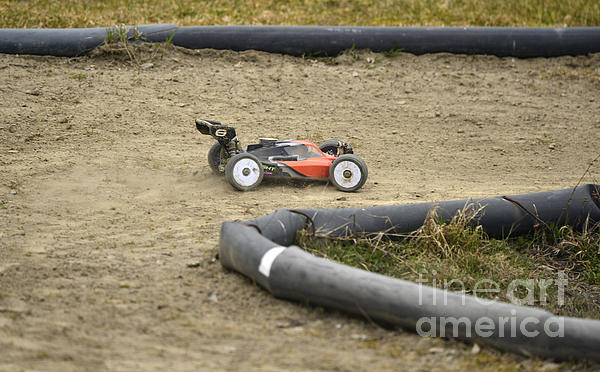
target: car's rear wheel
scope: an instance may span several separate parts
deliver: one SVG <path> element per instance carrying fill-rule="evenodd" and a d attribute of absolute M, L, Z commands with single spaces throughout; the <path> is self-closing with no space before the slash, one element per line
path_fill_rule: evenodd
<path fill-rule="evenodd" d="M 256 188 L 262 181 L 264 175 L 262 165 L 257 157 L 248 153 L 242 153 L 236 155 L 229 159 L 225 168 L 225 173 L 227 181 L 235 188 L 241 191 L 247 191 Z"/>
<path fill-rule="evenodd" d="M 210 149 L 208 153 L 208 163 L 211 169 L 215 174 L 219 175 L 223 175 L 225 172 L 225 160 L 227 153 L 226 149 L 218 142 L 213 144 Z"/>
<path fill-rule="evenodd" d="M 366 182 L 368 175 L 368 169 L 365 162 L 357 156 L 352 154 L 346 154 L 337 158 L 331 165 L 329 173 L 329 178 L 333 185 L 338 189 L 345 192 L 353 192 L 361 188 Z"/>

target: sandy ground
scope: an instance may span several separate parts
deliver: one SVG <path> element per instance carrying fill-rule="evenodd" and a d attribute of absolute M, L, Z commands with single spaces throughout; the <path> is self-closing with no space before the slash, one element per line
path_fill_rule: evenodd
<path fill-rule="evenodd" d="M 136 51 L 140 63 L 130 63 L 123 54 L 114 57 L 106 53 L 72 59 L 0 55 L 0 369 L 5 370 L 252 370 L 303 370 L 494 369 L 500 361 L 510 368 L 551 370 L 570 366 L 499 353 L 486 347 L 474 355 L 470 344 L 421 338 L 407 331 L 382 329 L 362 319 L 276 299 L 240 275 L 224 270 L 216 259 L 220 224 L 227 220 L 245 220 L 283 207 L 296 208 L 340 207 L 440 200 L 549 190 L 574 186 L 600 151 L 600 55 L 526 60 L 508 58 L 437 55 L 417 56 L 401 54 L 392 57 L 364 52 L 319 61 L 253 52 L 238 53 L 215 51 L 183 52 L 175 49 L 153 55 L 146 49 Z M 218 120 L 236 127 L 241 141 L 247 145 L 261 136 L 321 140 L 335 138 L 349 141 L 369 166 L 369 181 L 359 193 L 345 194 L 324 183 L 292 184 L 267 181 L 253 192 L 239 193 L 209 170 L 205 157 L 213 140 L 197 132 L 193 124 L 196 117 Z M 595 164 L 581 182 L 600 182 L 600 170 Z"/>

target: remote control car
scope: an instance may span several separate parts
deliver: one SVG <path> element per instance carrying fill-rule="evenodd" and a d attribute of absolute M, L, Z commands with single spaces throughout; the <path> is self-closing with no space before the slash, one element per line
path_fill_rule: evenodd
<path fill-rule="evenodd" d="M 250 145 L 244 150 L 236 137 L 236 129 L 214 121 L 196 119 L 196 128 L 203 134 L 213 136 L 218 141 L 210 149 L 208 155 L 208 163 L 213 172 L 219 175 L 225 175 L 229 183 L 238 190 L 247 191 L 255 188 L 261 183 L 264 177 L 287 177 L 328 180 L 341 191 L 352 192 L 361 188 L 367 180 L 368 170 L 364 161 L 353 153 L 352 147 L 348 144 L 338 140 L 328 140 L 317 147 L 313 142 L 301 140 L 279 140 L 272 138 L 259 138 L 259 143 Z"/>

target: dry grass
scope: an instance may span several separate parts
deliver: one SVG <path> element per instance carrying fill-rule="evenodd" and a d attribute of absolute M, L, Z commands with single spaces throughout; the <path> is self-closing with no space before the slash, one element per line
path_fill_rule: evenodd
<path fill-rule="evenodd" d="M 355 238 L 336 240 L 322 236 L 316 239 L 310 233 L 303 231 L 298 234 L 298 244 L 311 253 L 373 272 L 413 281 L 426 279 L 424 284 L 472 294 L 475 288 L 499 288 L 499 293 L 483 294 L 479 291 L 478 296 L 508 302 L 510 285 L 516 280 L 533 279 L 534 306 L 544 308 L 558 315 L 597 318 L 600 313 L 600 285 L 597 274 L 600 270 L 600 224 L 577 233 L 568 227 L 542 229 L 532 236 L 500 240 L 488 238 L 482 228 L 473 223 L 483 210 L 479 205 L 469 205 L 450 221 L 442 221 L 433 209 L 419 230 L 406 236 L 396 236 L 391 240 L 381 235 L 374 238 Z M 520 360 L 484 347 L 481 353 L 463 357 L 464 369 L 509 371 L 523 368 Z M 540 280 L 558 279 L 560 271 L 566 274 L 568 281 L 562 299 L 556 286 L 545 287 L 546 296 L 541 295 Z M 561 369 L 586 370 L 591 366 L 585 361 L 555 365 Z M 522 287 L 515 290 L 516 298 L 526 299 L 528 292 Z M 484 279 L 493 281 L 497 286 L 480 286 Z M 542 360 L 531 361 L 538 364 L 535 368 L 546 368 Z"/>
<path fill-rule="evenodd" d="M 292 0 L 288 1 L 266 0 L 250 0 L 246 1 L 232 0 L 198 2 L 190 0 L 148 0 L 104 1 L 100 0 L 80 1 L 75 0 L 61 1 L 42 0 L 20 1 L 0 1 L 0 27 L 79 27 L 110 26 L 118 24 L 173 23 L 180 25 L 351 25 L 394 26 L 566 26 L 600 26 L 600 2 L 593 0 L 502 0 L 356 0 L 352 1 L 334 0 Z"/>
<path fill-rule="evenodd" d="M 437 287 L 443 287 L 442 283 L 450 283 L 449 290 L 463 290 L 453 285 L 453 279 L 463 284 L 467 293 L 471 293 L 480 280 L 491 280 L 498 284 L 501 292 L 486 297 L 510 302 L 507 289 L 512 281 L 532 279 L 537 283 L 542 279 L 557 279 L 562 271 L 568 276 L 569 283 L 565 296 L 564 305 L 559 302 L 557 286 L 548 287 L 547 303 L 538 303 L 541 288 L 536 285 L 536 306 L 542 307 L 554 313 L 562 315 L 597 318 L 600 313 L 600 225 L 587 228 L 582 232 L 575 232 L 569 227 L 543 229 L 531 236 L 508 239 L 492 239 L 486 236 L 482 228 L 473 222 L 482 211 L 482 207 L 470 205 L 448 222 L 441 221 L 434 210 L 429 215 L 420 230 L 396 240 L 391 240 L 381 236 L 374 239 L 360 237 L 340 240 L 324 239 L 313 239 L 308 233 L 299 233 L 298 244 L 311 253 L 370 271 L 403 279 L 415 281 L 421 276 L 429 283 L 438 283 Z M 523 287 L 516 292 L 519 299 L 527 294 Z"/>

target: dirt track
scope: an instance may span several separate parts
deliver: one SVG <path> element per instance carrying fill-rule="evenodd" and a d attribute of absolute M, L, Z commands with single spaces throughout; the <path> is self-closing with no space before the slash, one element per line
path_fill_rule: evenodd
<path fill-rule="evenodd" d="M 600 151 L 600 55 L 551 59 L 514 60 L 507 58 L 440 55 L 416 56 L 401 54 L 391 58 L 371 53 L 346 54 L 333 61 L 313 61 L 254 52 L 172 51 L 135 65 L 105 53 L 74 59 L 0 55 L 0 368 L 7 370 L 95 370 L 300 369 L 363 370 L 495 368 L 497 361 L 512 367 L 559 367 L 488 349 L 472 356 L 470 345 L 422 338 L 408 332 L 383 330 L 363 320 L 275 299 L 243 277 L 223 270 L 215 258 L 220 224 L 226 220 L 244 220 L 284 207 L 336 207 L 426 201 L 539 191 L 574 186 Z M 236 193 L 224 180 L 211 174 L 205 159 L 212 140 L 197 133 L 192 122 L 198 117 L 219 120 L 235 126 L 244 145 L 262 136 L 320 141 L 331 137 L 349 141 L 369 166 L 369 180 L 360 192 L 346 195 L 323 183 L 295 184 L 267 182 L 254 192 Z M 582 181 L 600 183 L 600 170 L 596 164 Z M 139 58 L 147 58 L 150 52 L 141 50 Z"/>

